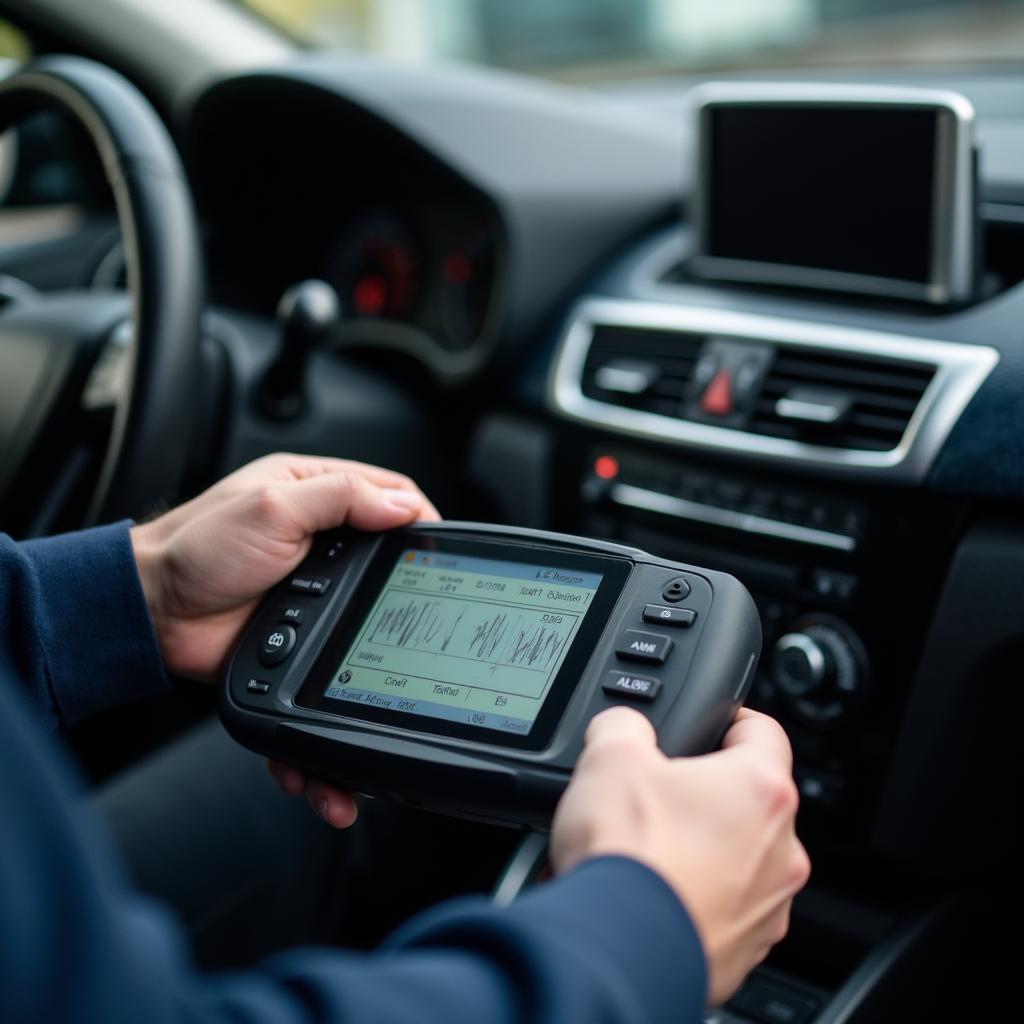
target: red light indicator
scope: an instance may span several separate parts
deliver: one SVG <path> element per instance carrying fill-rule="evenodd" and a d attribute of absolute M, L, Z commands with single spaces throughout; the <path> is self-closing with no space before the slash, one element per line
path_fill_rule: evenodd
<path fill-rule="evenodd" d="M 617 459 L 609 455 L 602 455 L 595 460 L 594 467 L 594 471 L 597 476 L 604 480 L 610 480 L 615 478 L 619 472 L 619 464 Z"/>
<path fill-rule="evenodd" d="M 387 302 L 388 292 L 388 286 L 386 281 L 383 277 L 376 275 L 366 275 L 356 283 L 353 293 L 354 304 L 357 312 L 360 316 L 372 317 L 381 315 L 384 311 Z"/>

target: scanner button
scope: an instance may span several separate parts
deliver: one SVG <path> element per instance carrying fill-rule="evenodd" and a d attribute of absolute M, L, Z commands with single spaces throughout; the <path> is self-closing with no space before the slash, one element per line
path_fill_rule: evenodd
<path fill-rule="evenodd" d="M 279 613 L 282 620 L 293 625 L 297 625 L 301 623 L 303 616 L 304 609 L 302 605 L 287 605 L 280 608 Z"/>
<path fill-rule="evenodd" d="M 321 556 L 324 561 L 331 563 L 338 561 L 343 553 L 345 545 L 343 541 L 335 539 L 325 541 L 321 549 Z"/>
<path fill-rule="evenodd" d="M 607 674 L 603 688 L 605 692 L 615 696 L 623 696 L 642 701 L 652 701 L 657 695 L 661 687 L 661 681 L 656 678 L 638 676 L 614 671 Z"/>
<path fill-rule="evenodd" d="M 332 582 L 330 578 L 319 576 L 307 576 L 297 575 L 290 579 L 289 586 L 290 592 L 305 594 L 312 596 L 321 596 L 327 592 Z"/>
<path fill-rule="evenodd" d="M 268 693 L 270 688 L 270 683 L 256 678 L 252 678 L 247 681 L 246 689 L 248 693 L 262 695 Z"/>
<path fill-rule="evenodd" d="M 696 620 L 696 612 L 690 609 L 676 608 L 652 604 L 648 604 L 643 609 L 642 618 L 645 623 L 658 624 L 675 627 L 688 627 Z"/>
<path fill-rule="evenodd" d="M 639 630 L 627 629 L 623 633 L 615 650 L 616 654 L 621 658 L 658 664 L 664 663 L 674 643 L 670 637 Z"/>
<path fill-rule="evenodd" d="M 682 577 L 678 577 L 669 581 L 664 587 L 662 593 L 662 599 L 668 602 L 676 603 L 685 599 L 690 594 L 691 590 L 690 585 L 686 579 Z"/>
<path fill-rule="evenodd" d="M 273 667 L 279 665 L 289 657 L 295 647 L 297 636 L 295 629 L 291 625 L 279 624 L 271 629 L 264 638 L 259 654 L 259 662 L 267 667 Z"/>

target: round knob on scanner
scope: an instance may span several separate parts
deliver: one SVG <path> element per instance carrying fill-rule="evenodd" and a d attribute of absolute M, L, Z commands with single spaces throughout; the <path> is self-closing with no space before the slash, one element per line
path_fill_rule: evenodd
<path fill-rule="evenodd" d="M 341 312 L 339 299 L 334 289 L 322 280 L 310 279 L 290 287 L 282 296 L 277 309 L 277 318 L 281 331 L 281 345 L 277 356 L 267 369 L 261 381 L 259 396 L 262 410 L 274 419 L 289 419 L 298 415 L 305 406 L 305 380 L 308 361 L 329 328 L 339 320 Z"/>
<path fill-rule="evenodd" d="M 815 724 L 829 724 L 841 718 L 861 697 L 867 674 L 866 656 L 862 645 L 851 629 L 838 621 L 819 620 L 805 622 L 778 640 L 772 656 L 771 669 L 773 680 L 784 699 L 798 716 Z"/>

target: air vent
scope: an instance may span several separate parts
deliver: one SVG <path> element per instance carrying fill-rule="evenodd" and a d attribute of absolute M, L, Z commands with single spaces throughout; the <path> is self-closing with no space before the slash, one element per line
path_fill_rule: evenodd
<path fill-rule="evenodd" d="M 1000 359 L 992 347 L 672 302 L 588 297 L 574 306 L 557 352 L 548 385 L 549 402 L 556 413 L 603 430 L 712 453 L 733 453 L 775 465 L 801 465 L 851 477 L 921 482 L 961 414 Z M 723 401 L 709 408 L 707 391 L 727 371 L 730 379 L 720 389 Z M 698 386 L 717 365 L 704 389 Z"/>
<path fill-rule="evenodd" d="M 679 417 L 699 351 L 705 339 L 703 334 L 595 324 L 583 371 L 582 391 L 585 396 L 602 402 L 666 416 Z"/>
<path fill-rule="evenodd" d="M 780 347 L 762 388 L 747 430 L 762 435 L 808 442 L 827 447 L 880 452 L 890 451 L 898 446 L 917 407 L 936 372 L 935 368 L 915 363 L 877 360 L 804 349 Z M 800 401 L 806 395 L 823 396 L 821 407 L 827 408 L 829 395 L 843 412 L 835 421 L 813 420 L 814 404 Z M 787 415 L 789 406 L 808 408 L 808 418 Z"/>

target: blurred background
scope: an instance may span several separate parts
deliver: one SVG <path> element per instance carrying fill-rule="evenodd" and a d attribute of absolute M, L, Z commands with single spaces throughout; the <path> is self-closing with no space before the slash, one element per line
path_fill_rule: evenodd
<path fill-rule="evenodd" d="M 259 22 L 302 46 L 372 54 L 404 62 L 469 61 L 573 81 L 590 82 L 692 71 L 895 64 L 1019 63 L 1024 57 L 1024 0 L 210 0 L 199 5 L 195 0 L 104 0 L 103 7 L 145 8 L 168 25 L 197 15 L 206 19 L 211 3 L 244 8 Z M 0 58 L 26 59 L 32 50 L 24 36 L 0 15 Z M 40 0 L 40 6 L 59 9 L 68 0 Z"/>
<path fill-rule="evenodd" d="M 1020 0 L 511 0 L 235 0 L 307 44 L 368 52 L 413 62 L 446 59 L 467 60 L 559 77 L 586 80 L 665 73 L 686 69 L 882 63 L 957 63 L 976 60 L 1018 62 L 1024 57 L 1024 2 Z"/>

